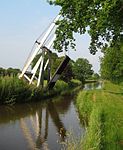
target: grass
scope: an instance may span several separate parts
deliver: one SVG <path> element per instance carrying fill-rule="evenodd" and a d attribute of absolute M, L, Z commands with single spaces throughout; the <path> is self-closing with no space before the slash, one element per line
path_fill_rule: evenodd
<path fill-rule="evenodd" d="M 81 150 L 82 149 L 81 146 L 83 141 L 81 140 L 83 139 L 82 137 L 80 141 L 80 138 L 76 138 L 76 140 L 74 136 L 72 133 L 71 131 L 71 133 L 67 133 L 67 138 L 64 143 L 63 141 L 61 144 L 62 148 L 60 149 L 65 150 Z"/>
<path fill-rule="evenodd" d="M 10 103 L 12 104 L 16 102 L 26 102 L 32 100 L 33 98 L 37 99 L 40 95 L 41 97 L 41 91 L 40 89 L 33 86 L 29 86 L 27 83 L 22 80 L 19 80 L 18 77 L 11 76 L 9 77 L 10 76 L 6 76 L 4 77 L 0 77 L 0 104 L 10 104 Z"/>
<path fill-rule="evenodd" d="M 105 83 L 104 81 L 103 89 L 99 90 L 86 91 L 82 91 L 78 94 L 77 101 L 77 106 L 81 115 L 81 116 L 86 123 L 87 131 L 86 129 L 86 134 L 82 143 L 81 146 L 83 150 L 122 150 L 123 148 L 123 85 L 117 85 L 106 81 Z"/>
<path fill-rule="evenodd" d="M 73 79 L 72 78 L 71 83 L 76 86 L 77 85 L 81 85 L 82 84 L 81 81 L 80 81 L 76 79 Z"/>
<path fill-rule="evenodd" d="M 45 92 L 39 87 L 38 89 L 36 86 L 27 84 L 27 82 L 23 80 L 19 80 L 17 76 L 6 76 L 4 77 L 0 77 L 0 104 L 11 104 L 27 102 L 32 101 L 36 101 L 48 99 L 59 94 L 61 94 L 60 95 L 65 93 L 71 89 L 71 85 L 69 85 L 63 81 L 60 80 L 56 82 L 56 84 L 52 91 L 45 91 Z M 74 81 L 71 81 L 72 85 L 73 84 L 75 85 L 72 87 L 78 86 L 78 83 L 74 83 Z"/>
<path fill-rule="evenodd" d="M 58 80 L 56 83 L 56 84 L 53 90 L 57 92 L 58 94 L 60 92 L 68 89 L 68 84 L 61 80 Z"/>

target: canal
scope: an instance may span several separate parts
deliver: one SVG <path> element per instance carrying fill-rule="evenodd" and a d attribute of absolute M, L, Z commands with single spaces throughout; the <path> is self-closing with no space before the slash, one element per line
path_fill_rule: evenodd
<path fill-rule="evenodd" d="M 67 137 L 68 133 L 73 133 L 74 137 L 79 137 L 83 134 L 85 130 L 82 126 L 79 119 L 79 115 L 76 108 L 75 104 L 75 98 L 74 96 L 69 94 L 70 95 L 60 96 L 61 97 L 51 99 L 45 102 L 40 102 L 25 104 L 17 104 L 13 106 L 0 106 L 0 149 L 3 150 L 33 150 L 44 149 L 57 150 L 61 149 L 62 145 L 61 143 L 64 142 Z"/>
<path fill-rule="evenodd" d="M 82 124 L 79 117 L 79 114 L 75 105 L 76 97 L 74 93 L 70 93 L 72 94 L 68 94 L 54 98 L 48 100 L 44 102 L 38 102 L 26 104 L 18 104 L 11 106 L 0 106 L 0 149 L 3 150 L 55 150 L 59 150 L 64 146 L 60 143 L 63 143 L 68 137 L 69 133 L 73 134 L 75 138 L 79 138 L 83 136 L 85 133 L 85 128 Z M 101 88 L 100 83 L 93 83 L 91 84 L 86 84 L 84 88 L 86 90 L 98 89 Z"/>

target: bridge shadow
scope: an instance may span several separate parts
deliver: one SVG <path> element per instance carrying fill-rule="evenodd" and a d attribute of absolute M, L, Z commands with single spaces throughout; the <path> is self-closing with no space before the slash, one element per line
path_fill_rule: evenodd
<path fill-rule="evenodd" d="M 64 141 L 66 136 L 66 130 L 63 123 L 62 122 L 56 109 L 55 106 L 52 101 L 49 103 L 48 104 L 48 110 L 52 120 L 57 130 L 57 133 L 58 131 L 60 138 L 61 136 L 61 141 Z"/>
<path fill-rule="evenodd" d="M 66 130 L 63 123 L 62 122 L 57 111 L 53 102 L 51 100 L 47 105 L 45 112 L 45 123 L 44 128 L 45 126 L 44 132 L 44 136 L 42 131 L 43 129 L 42 115 L 42 111 L 41 109 L 39 113 L 38 111 L 38 118 L 39 116 L 38 122 L 39 120 L 38 125 L 39 130 L 38 135 L 36 141 L 36 148 L 40 149 L 42 146 L 46 148 L 47 146 L 48 148 L 48 145 L 46 141 L 47 141 L 48 135 L 48 130 L 50 126 L 49 125 L 49 116 L 50 116 L 54 125 L 55 126 L 60 139 L 60 141 L 65 141 L 66 134 Z"/>

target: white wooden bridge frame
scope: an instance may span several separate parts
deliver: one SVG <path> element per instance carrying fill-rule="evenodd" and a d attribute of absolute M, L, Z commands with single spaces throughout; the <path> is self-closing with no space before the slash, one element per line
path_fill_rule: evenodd
<path fill-rule="evenodd" d="M 49 49 L 50 49 L 52 45 L 54 40 L 55 40 L 56 36 L 54 35 L 47 46 L 48 47 L 45 47 L 45 43 L 51 32 L 52 32 L 56 25 L 55 23 L 60 19 L 60 15 L 58 15 L 51 24 L 47 31 L 44 35 L 42 39 L 40 41 L 36 41 L 35 44 L 35 48 L 32 54 L 27 61 L 28 62 L 26 62 L 21 74 L 19 76 L 20 79 L 24 77 L 25 78 L 29 81 L 29 84 L 32 84 L 35 77 L 36 73 L 38 69 L 40 70 L 39 73 L 37 81 L 37 87 L 41 84 L 41 80 L 43 75 L 43 73 L 46 69 L 48 65 L 50 62 L 50 61 L 48 58 L 45 64 L 44 63 L 44 59 L 46 55 L 47 54 Z M 31 73 L 31 79 L 26 73 L 35 57 L 36 57 L 37 53 L 38 54 L 41 53 L 41 55 L 34 67 L 32 68 Z"/>

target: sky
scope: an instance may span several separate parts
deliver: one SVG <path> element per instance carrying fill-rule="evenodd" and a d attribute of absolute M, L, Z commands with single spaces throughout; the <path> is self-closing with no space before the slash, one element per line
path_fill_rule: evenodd
<path fill-rule="evenodd" d="M 49 25 L 52 21 L 57 15 L 59 13 L 60 7 L 52 6 L 49 5 L 46 0 L 1 0 L 0 9 L 0 67 L 7 68 L 11 67 L 15 68 L 19 68 L 22 69 L 27 58 L 31 50 L 34 43 L 39 36 Z M 72 50 L 69 50 L 69 55 L 72 59 L 76 60 L 78 58 L 87 58 L 92 65 L 95 72 L 98 72 L 100 68 L 99 57 L 102 54 L 99 52 L 94 56 L 90 54 L 88 49 L 90 41 L 90 37 L 86 34 L 81 36 L 77 34 L 76 35 L 76 51 Z"/>

